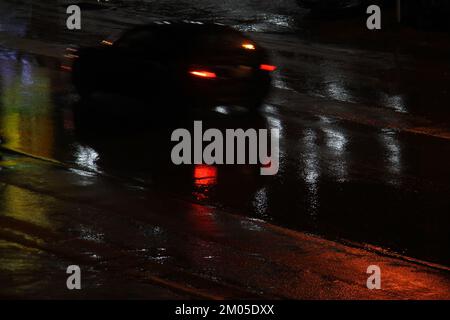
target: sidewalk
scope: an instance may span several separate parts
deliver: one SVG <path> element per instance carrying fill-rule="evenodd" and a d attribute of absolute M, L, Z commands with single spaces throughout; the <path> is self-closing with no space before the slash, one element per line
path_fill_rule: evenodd
<path fill-rule="evenodd" d="M 375 249 L 367 250 L 348 246 L 309 235 L 280 228 L 261 221 L 234 215 L 217 209 L 188 202 L 150 189 L 133 182 L 102 176 L 57 164 L 10 153 L 1 150 L 0 165 L 0 247 L 2 251 L 0 267 L 1 290 L 0 296 L 34 298 L 174 298 L 238 299 L 245 298 L 332 299 L 450 299 L 450 275 L 448 267 L 429 266 L 419 261 L 409 261 L 404 257 L 394 257 Z M 72 263 L 82 267 L 82 290 L 77 292 L 65 290 L 65 268 Z M 366 286 L 368 265 L 379 265 L 382 273 L 382 290 L 368 290 Z"/>

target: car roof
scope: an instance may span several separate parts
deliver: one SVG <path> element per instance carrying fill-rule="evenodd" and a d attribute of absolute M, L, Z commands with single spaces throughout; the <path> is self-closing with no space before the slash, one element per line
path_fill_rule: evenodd
<path fill-rule="evenodd" d="M 151 45 L 147 47 L 153 50 L 163 50 L 169 55 L 178 55 L 187 56 L 191 54 L 198 56 L 201 54 L 209 54 L 213 51 L 222 50 L 229 50 L 235 47 L 229 44 L 234 43 L 239 41 L 250 40 L 241 32 L 231 27 L 217 23 L 207 23 L 195 21 L 179 20 L 161 20 L 143 25 L 137 26 L 127 31 L 120 36 L 115 43 L 120 44 L 129 39 L 134 37 L 138 39 L 142 33 L 143 40 L 148 30 L 150 37 L 156 36 L 157 41 L 162 41 L 164 45 L 156 47 Z M 138 48 L 147 48 L 142 46 L 139 43 Z M 137 43 L 141 42 L 137 39 Z"/>

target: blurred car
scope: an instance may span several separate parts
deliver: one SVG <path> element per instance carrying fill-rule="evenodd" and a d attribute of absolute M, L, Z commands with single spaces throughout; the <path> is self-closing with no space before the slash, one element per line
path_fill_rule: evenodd
<path fill-rule="evenodd" d="M 154 23 L 134 28 L 126 32 L 116 40 L 103 40 L 99 47 L 72 49 L 67 56 L 73 59 L 73 66 L 66 65 L 62 67 L 72 70 L 73 82 L 80 95 L 85 98 L 96 92 L 110 92 L 157 101 L 166 101 L 199 106 L 238 105 L 251 109 L 257 109 L 270 90 L 271 74 L 277 68 L 270 63 L 266 50 L 258 44 L 238 31 L 224 25 L 187 21 L 179 22 L 159 21 Z"/>

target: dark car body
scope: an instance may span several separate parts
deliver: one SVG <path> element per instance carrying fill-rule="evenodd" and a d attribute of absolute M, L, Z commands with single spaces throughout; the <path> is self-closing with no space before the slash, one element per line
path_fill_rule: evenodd
<path fill-rule="evenodd" d="M 226 105 L 239 105 L 250 108 L 257 108 L 269 91 L 271 78 L 270 73 L 274 69 L 269 62 L 266 50 L 238 31 L 226 26 L 215 24 L 205 24 L 197 22 L 169 22 L 165 21 L 137 27 L 126 32 L 115 42 L 104 41 L 100 47 L 80 49 L 76 52 L 72 70 L 74 84 L 82 96 L 87 96 L 96 91 L 118 93 L 155 101 L 168 101 L 183 104 L 189 103 L 203 106 Z"/>

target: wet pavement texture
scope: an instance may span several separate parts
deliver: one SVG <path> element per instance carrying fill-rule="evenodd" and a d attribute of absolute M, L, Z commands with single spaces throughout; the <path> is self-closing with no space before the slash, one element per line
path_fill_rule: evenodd
<path fill-rule="evenodd" d="M 214 207 L 193 203 L 113 177 L 80 175 L 76 170 L 63 165 L 19 155 L 4 154 L 3 160 L 11 165 L 2 174 L 0 186 L 3 197 L 0 220 L 1 251 L 0 278 L 2 285 L 0 297 L 89 299 L 93 298 L 212 299 L 445 299 L 450 298 L 448 269 L 419 262 L 369 251 L 277 227 L 257 219 L 240 217 Z M 75 263 L 82 269 L 82 290 L 70 291 L 66 289 L 64 268 Z M 366 267 L 373 264 L 379 265 L 383 272 L 383 290 L 366 290 Z"/>
<path fill-rule="evenodd" d="M 395 45 L 395 39 L 386 33 L 387 40 L 379 41 L 371 34 L 367 45 L 338 44 L 342 34 L 324 30 L 326 25 L 335 26 L 350 38 L 364 37 L 364 32 L 346 32 L 360 20 L 343 16 L 337 20 L 313 17 L 288 0 L 267 2 L 253 1 L 222 1 L 220 5 L 206 1 L 167 1 L 117 2 L 86 6 L 82 33 L 64 31 L 65 5 L 57 1 L 47 3 L 6 1 L 0 5 L 0 134 L 4 150 L 17 151 L 22 156 L 14 156 L 4 151 L 0 157 L 0 212 L 2 229 L 22 228 L 25 233 L 38 234 L 43 246 L 32 255 L 37 261 L 50 250 L 44 245 L 52 242 L 52 233 L 64 234 L 62 239 L 71 239 L 72 226 L 74 238 L 84 235 L 95 242 L 116 243 L 117 234 L 133 237 L 141 208 L 118 214 L 115 219 L 103 218 L 104 212 L 84 208 L 83 203 L 67 205 L 53 202 L 44 174 L 38 174 L 43 167 L 34 168 L 33 161 L 43 160 L 69 170 L 71 182 L 89 189 L 96 177 L 109 177 L 123 187 L 123 195 L 136 192 L 136 197 L 155 201 L 154 192 L 200 206 L 216 208 L 220 213 L 198 217 L 182 206 L 173 210 L 161 209 L 158 218 L 184 232 L 219 235 L 223 232 L 215 229 L 214 219 L 219 219 L 223 211 L 314 234 L 332 240 L 380 251 L 386 251 L 449 266 L 450 158 L 450 110 L 448 43 L 438 34 L 406 32 L 407 38 L 419 39 L 420 46 Z M 98 97 L 94 106 L 80 101 L 71 85 L 69 75 L 60 70 L 58 53 L 70 44 L 91 44 L 132 25 L 172 16 L 231 24 L 247 33 L 270 50 L 278 69 L 274 77 L 272 92 L 258 115 L 250 115 L 236 107 L 220 106 L 210 110 L 178 110 L 172 106 L 148 106 L 144 103 L 116 97 Z M 203 120 L 204 128 L 280 128 L 280 172 L 274 177 L 261 177 L 256 166 L 174 166 L 170 160 L 172 130 L 181 127 L 192 129 L 194 120 Z M 167 239 L 169 232 L 140 226 L 143 237 L 129 242 L 129 250 L 145 247 L 144 243 L 152 243 L 152 264 L 186 251 L 214 259 L 214 254 L 202 243 L 182 245 L 184 239 L 173 239 L 172 244 L 154 245 Z M 8 250 L 23 242 L 6 233 L 0 237 L 2 250 Z M 102 232 L 90 233 L 88 225 L 97 219 Z M 26 269 L 27 261 L 22 257 L 8 257 Z M 94 204 L 96 194 L 88 195 L 78 190 L 80 197 L 85 196 Z M 190 268 L 205 261 L 191 256 Z M 27 173 L 27 179 L 14 175 L 14 171 Z M 177 251 L 166 255 L 156 248 Z M 149 288 L 157 296 L 164 296 L 164 292 Z M 107 193 L 109 188 L 106 184 L 97 191 Z M 48 179 L 55 179 L 53 169 L 49 170 Z M 206 252 L 194 252 L 195 244 Z M 180 299 L 191 294 L 181 290 Z M 101 239 L 104 234 L 112 235 L 112 239 Z M 437 43 L 438 47 L 432 51 L 426 50 Z M 201 270 L 206 271 L 209 266 L 196 266 Z M 76 219 L 87 219 L 85 225 Z M 40 195 L 34 200 L 36 189 Z"/>

